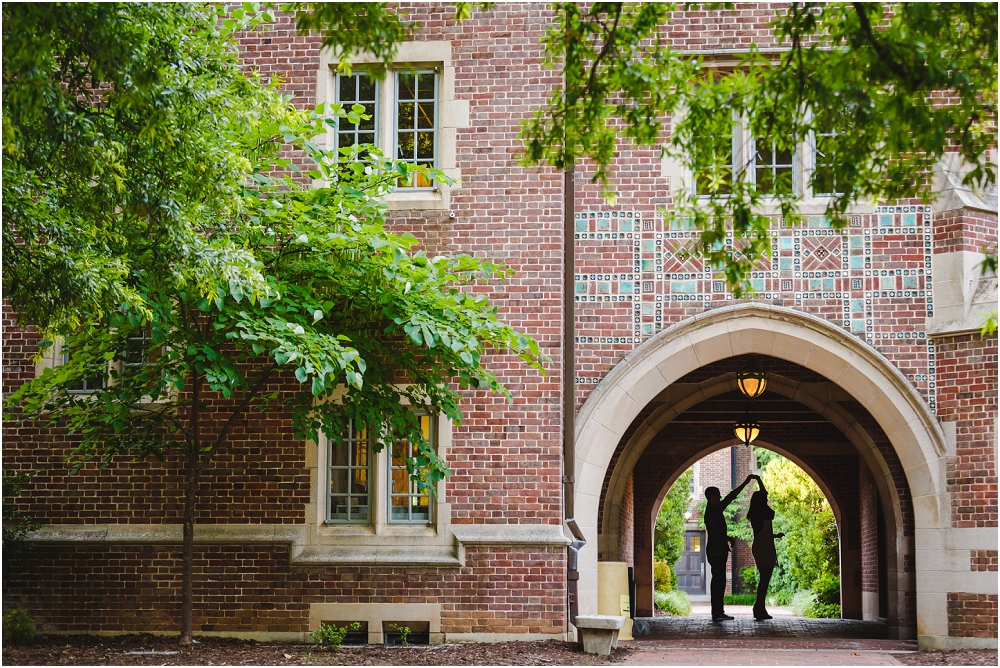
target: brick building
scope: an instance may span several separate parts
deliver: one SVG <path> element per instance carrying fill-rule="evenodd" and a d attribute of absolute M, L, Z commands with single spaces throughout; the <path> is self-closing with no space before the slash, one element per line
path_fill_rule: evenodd
<path fill-rule="evenodd" d="M 573 474 L 573 513 L 587 542 L 579 555 L 579 612 L 597 612 L 597 561 L 628 561 L 636 570 L 638 615 L 652 613 L 652 528 L 658 506 L 673 480 L 695 461 L 734 444 L 731 422 L 743 412 L 734 378 L 752 354 L 769 375 L 768 393 L 756 400 L 763 431 L 758 442 L 792 459 L 812 475 L 831 502 L 840 530 L 843 616 L 885 619 L 895 636 L 918 638 L 922 647 L 997 647 L 997 338 L 978 335 L 984 304 L 995 304 L 995 284 L 978 279 L 981 247 L 996 243 L 997 195 L 970 192 L 954 176 L 958 165 L 942 165 L 935 202 L 858 203 L 842 233 L 828 227 L 822 193 L 804 193 L 805 226 L 793 229 L 773 220 L 774 262 L 752 276 L 759 298 L 737 304 L 721 282 L 681 250 L 692 231 L 666 225 L 657 212 L 671 206 L 671 189 L 691 178 L 654 149 L 625 149 L 615 164 L 620 200 L 611 208 L 580 168 L 575 188 L 575 449 L 567 466 L 562 446 L 563 175 L 518 167 L 520 121 L 542 104 L 555 78 L 541 67 L 540 36 L 552 18 L 546 6 L 501 4 L 457 24 L 451 6 L 410 6 L 421 29 L 399 48 L 398 66 L 376 87 L 339 75 L 316 37 L 299 36 L 286 16 L 274 30 L 242 39 L 247 67 L 281 79 L 298 104 L 345 100 L 369 105 L 378 120 L 370 136 L 385 147 L 409 148 L 459 181 L 452 187 L 402 189 L 389 196 L 393 227 L 414 232 L 430 253 L 466 252 L 504 262 L 518 273 L 493 295 L 506 322 L 538 339 L 551 364 L 544 378 L 504 356 L 486 362 L 513 394 L 513 405 L 480 391 L 467 392 L 462 426 L 429 416 L 426 424 L 453 473 L 431 503 L 412 497 L 397 505 L 392 462 L 384 453 L 360 462 L 358 444 L 346 460 L 327 444 L 296 442 L 283 415 L 249 419 L 235 429 L 230 452 L 216 461 L 203 486 L 196 533 L 195 633 L 301 640 L 322 621 L 362 621 L 374 643 L 394 621 L 429 632 L 431 640 L 562 638 L 569 631 L 564 475 Z M 119 463 L 68 477 L 64 461 L 73 437 L 4 425 L 4 468 L 38 471 L 22 507 L 41 521 L 29 574 L 3 588 L 4 604 L 28 610 L 46 631 L 168 631 L 179 626 L 180 461 Z M 753 41 L 767 51 L 773 6 L 742 5 L 734 11 L 680 13 L 668 29 L 673 42 L 726 67 Z M 35 374 L 36 335 L 14 329 L 4 310 L 4 393 Z M 798 188 L 816 161 L 809 145 L 796 153 Z M 406 109 L 423 114 L 426 122 L 405 126 Z M 342 489 L 332 482 L 336 473 L 361 486 Z"/>

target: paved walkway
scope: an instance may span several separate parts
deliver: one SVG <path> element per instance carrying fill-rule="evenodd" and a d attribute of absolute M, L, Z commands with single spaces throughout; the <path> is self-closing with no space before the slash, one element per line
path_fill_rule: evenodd
<path fill-rule="evenodd" d="M 775 618 L 761 623 L 753 619 L 751 607 L 727 606 L 727 613 L 735 617 L 732 621 L 713 623 L 707 607 L 697 605 L 690 616 L 646 618 L 652 633 L 627 644 L 637 650 L 628 662 L 632 665 L 709 665 L 728 666 L 751 665 L 900 665 L 894 654 L 916 651 L 916 641 L 888 640 L 886 626 L 880 623 L 855 620 L 824 620 L 793 617 L 787 609 L 777 608 L 769 611 Z"/>

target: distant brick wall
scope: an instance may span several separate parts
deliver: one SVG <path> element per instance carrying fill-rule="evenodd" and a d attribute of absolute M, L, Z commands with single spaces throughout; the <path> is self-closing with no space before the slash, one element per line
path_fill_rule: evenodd
<path fill-rule="evenodd" d="M 627 481 L 624 497 L 622 503 L 619 524 L 619 555 L 618 560 L 634 566 L 634 506 L 633 483 L 633 475 L 630 474 Z"/>
<path fill-rule="evenodd" d="M 947 485 L 952 498 L 952 525 L 956 527 L 998 527 L 998 483 L 995 456 L 995 429 L 997 414 L 997 336 L 983 337 L 976 333 L 939 339 L 937 343 L 939 391 L 939 415 L 942 421 L 956 422 L 956 453 L 947 464 Z"/>
<path fill-rule="evenodd" d="M 310 603 L 440 603 L 443 633 L 562 633 L 565 610 L 565 550 L 497 547 L 466 549 L 466 568 L 417 567 L 392 569 L 363 566 L 290 568 L 287 546 L 195 546 L 194 593 L 195 632 L 307 632 Z M 178 629 L 180 608 L 180 549 L 176 545 L 48 545 L 34 550 L 29 569 L 22 578 L 4 587 L 4 596 L 35 617 L 41 631 L 99 631 L 134 632 Z"/>
<path fill-rule="evenodd" d="M 948 635 L 954 637 L 987 638 L 997 639 L 998 630 L 998 595 L 991 594 L 949 593 L 947 605 L 948 619 Z"/>
<path fill-rule="evenodd" d="M 878 496 L 876 485 L 870 470 L 864 461 L 859 459 L 859 502 L 861 517 L 861 541 L 862 591 L 867 592 L 879 592 L 878 556 L 879 544 L 877 512 Z"/>
<path fill-rule="evenodd" d="M 989 571 L 998 572 L 998 550 L 970 550 L 970 571 Z"/>
<path fill-rule="evenodd" d="M 935 221 L 933 238 L 935 253 L 941 253 L 961 251 L 982 253 L 984 247 L 995 248 L 997 241 L 997 215 L 982 211 L 957 210 L 942 213 Z"/>

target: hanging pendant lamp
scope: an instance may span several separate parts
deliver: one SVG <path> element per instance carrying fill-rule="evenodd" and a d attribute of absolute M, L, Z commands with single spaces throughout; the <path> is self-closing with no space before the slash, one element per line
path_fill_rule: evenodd
<path fill-rule="evenodd" d="M 767 380 L 765 372 L 757 366 L 752 357 L 747 366 L 736 374 L 738 386 L 742 394 L 748 398 L 753 399 L 759 397 L 764 391 L 767 384 Z"/>

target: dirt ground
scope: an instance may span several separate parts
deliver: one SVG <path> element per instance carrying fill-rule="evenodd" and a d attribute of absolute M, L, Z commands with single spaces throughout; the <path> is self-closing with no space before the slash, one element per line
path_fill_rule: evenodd
<path fill-rule="evenodd" d="M 338 652 L 322 651 L 306 644 L 266 643 L 216 638 L 201 638 L 195 646 L 181 648 L 174 637 L 139 635 L 100 637 L 80 636 L 39 636 L 32 645 L 2 648 L 3 666 L 26 665 L 133 665 L 137 666 L 168 665 L 222 666 L 231 665 L 259 666 L 334 665 L 457 666 L 466 665 L 509 666 L 605 665 L 625 662 L 634 650 L 621 647 L 615 649 L 610 657 L 601 657 L 584 653 L 574 644 L 556 641 L 505 642 L 501 643 L 391 646 L 384 645 L 344 646 Z"/>
<path fill-rule="evenodd" d="M 961 666 L 998 666 L 998 650 L 965 650 L 943 651 L 930 651 L 901 654 L 894 654 L 895 658 L 905 665 L 944 666 L 956 665 Z"/>
<path fill-rule="evenodd" d="M 463 666 L 467 665 L 510 666 L 528 665 L 537 666 L 628 664 L 634 648 L 618 647 L 609 658 L 585 654 L 574 644 L 556 641 L 516 642 L 427 646 L 388 646 L 384 645 L 346 646 L 337 652 L 322 651 L 306 644 L 268 643 L 204 637 L 194 646 L 181 648 L 174 637 L 139 635 L 103 637 L 77 635 L 73 636 L 40 636 L 29 646 L 3 648 L 2 661 L 4 666 L 31 665 L 66 666 L 130 665 L 141 666 L 173 665 L 218 666 L 234 665 L 255 666 L 337 665 L 360 666 L 390 665 L 403 666 Z M 904 665 L 952 666 L 957 665 L 997 666 L 998 650 L 964 650 L 962 651 L 898 653 L 892 655 Z"/>

